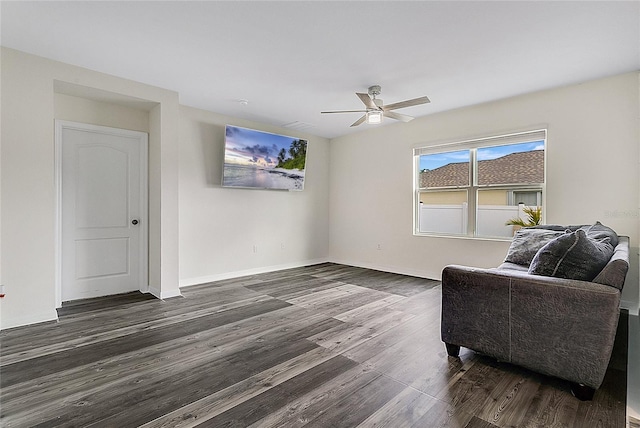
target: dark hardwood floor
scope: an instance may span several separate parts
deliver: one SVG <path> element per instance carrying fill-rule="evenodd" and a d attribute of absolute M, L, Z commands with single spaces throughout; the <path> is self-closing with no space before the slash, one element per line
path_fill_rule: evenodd
<path fill-rule="evenodd" d="M 459 359 L 447 356 L 440 334 L 440 282 L 329 263 L 183 288 L 184 297 L 160 301 L 138 293 L 66 304 L 60 310 L 60 321 L 1 331 L 0 425 L 4 427 L 50 426 L 159 427 L 429 427 L 491 428 L 496 427 L 624 427 L 626 398 L 626 318 L 621 320 L 615 349 L 604 384 L 589 403 L 572 397 L 568 383 L 496 361 L 463 348 Z"/>

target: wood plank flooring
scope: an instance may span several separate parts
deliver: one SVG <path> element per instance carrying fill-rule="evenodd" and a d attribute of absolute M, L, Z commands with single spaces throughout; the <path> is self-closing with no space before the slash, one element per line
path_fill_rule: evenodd
<path fill-rule="evenodd" d="M 4 427 L 58 426 L 145 427 L 423 427 L 483 428 L 510 427 L 625 427 L 626 394 L 626 314 L 622 314 L 614 354 L 604 383 L 591 402 L 581 402 L 572 396 L 567 382 L 541 375 L 462 349 L 460 358 L 449 358 L 440 339 L 440 283 L 429 280 L 328 263 L 184 288 L 183 297 L 160 301 L 138 293 L 64 304 L 58 322 L 12 329 L 0 333 L 0 425 Z"/>

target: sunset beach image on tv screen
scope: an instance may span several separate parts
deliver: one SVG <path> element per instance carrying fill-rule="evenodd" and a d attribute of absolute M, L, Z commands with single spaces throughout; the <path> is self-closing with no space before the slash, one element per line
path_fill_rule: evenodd
<path fill-rule="evenodd" d="M 225 151 L 222 186 L 229 187 L 292 190 L 303 190 L 304 186 L 307 140 L 228 125 L 225 132 Z"/>

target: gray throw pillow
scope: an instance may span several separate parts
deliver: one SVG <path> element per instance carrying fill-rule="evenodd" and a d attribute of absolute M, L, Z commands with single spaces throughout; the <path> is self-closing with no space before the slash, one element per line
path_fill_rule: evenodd
<path fill-rule="evenodd" d="M 553 239 L 564 234 L 564 230 L 560 231 L 541 229 L 523 228 L 516 232 L 513 238 L 506 257 L 504 261 L 520 265 L 529 266 L 533 258 L 540 248 Z"/>
<path fill-rule="evenodd" d="M 593 280 L 608 262 L 613 254 L 613 246 L 609 243 L 589 238 L 583 228 L 570 233 L 566 233 L 543 246 L 535 255 L 527 272 L 530 274 L 588 281 Z"/>

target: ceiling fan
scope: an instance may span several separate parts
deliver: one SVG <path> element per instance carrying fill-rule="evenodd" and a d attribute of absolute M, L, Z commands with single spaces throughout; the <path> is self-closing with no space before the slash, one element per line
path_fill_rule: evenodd
<path fill-rule="evenodd" d="M 404 122 L 408 122 L 414 119 L 414 117 L 390 111 L 402 108 L 429 103 L 430 101 L 427 96 L 399 102 L 387 105 L 383 105 L 383 100 L 375 98 L 381 93 L 381 88 L 378 84 L 368 87 L 368 93 L 355 93 L 367 108 L 363 110 L 322 111 L 321 114 L 338 113 L 356 113 L 354 112 L 366 113 L 350 126 L 352 127 L 357 126 L 365 122 L 372 124 L 381 123 L 383 116 Z"/>

